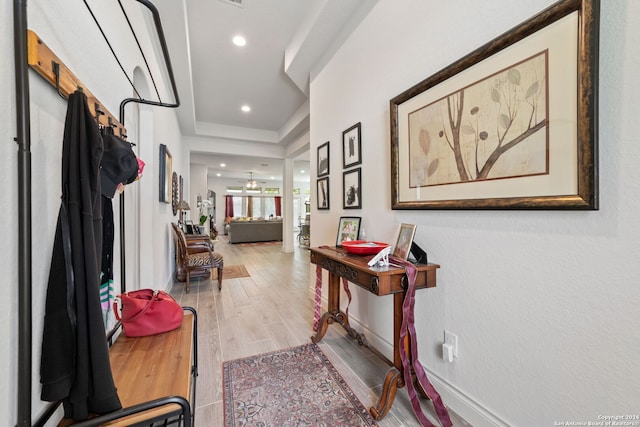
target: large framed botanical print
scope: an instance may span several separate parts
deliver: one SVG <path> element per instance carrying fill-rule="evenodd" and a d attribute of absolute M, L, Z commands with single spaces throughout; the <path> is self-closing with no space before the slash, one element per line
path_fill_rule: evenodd
<path fill-rule="evenodd" d="M 598 209 L 597 154 L 597 108 L 599 0 L 562 0 L 537 15 L 395 97 L 390 101 L 391 141 L 391 191 L 392 209 Z"/>

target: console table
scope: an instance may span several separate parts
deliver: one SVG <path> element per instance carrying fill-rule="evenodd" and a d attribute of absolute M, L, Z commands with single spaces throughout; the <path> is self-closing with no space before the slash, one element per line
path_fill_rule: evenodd
<path fill-rule="evenodd" d="M 367 263 L 374 256 L 360 256 L 350 254 L 338 247 L 323 246 L 311 249 L 310 259 L 312 263 L 320 266 L 329 272 L 328 287 L 328 311 L 324 313 L 320 320 L 316 334 L 310 338 L 315 343 L 319 342 L 324 336 L 329 325 L 336 322 L 343 326 L 352 338 L 357 339 L 360 345 L 366 345 L 375 353 L 392 366 L 386 374 L 382 393 L 376 406 L 370 408 L 370 412 L 375 420 L 381 420 L 389 411 L 393 403 L 398 388 L 404 387 L 403 370 L 399 347 L 400 337 L 400 331 L 403 319 L 403 304 L 408 284 L 404 268 L 392 267 L 369 267 Z M 349 324 L 348 316 L 340 308 L 340 278 L 344 278 L 378 296 L 393 295 L 394 319 L 394 334 L 393 361 L 390 361 L 368 345 L 364 336 L 353 329 Z M 415 283 L 417 289 L 436 287 L 436 270 L 440 265 L 428 263 L 416 265 L 418 271 Z M 426 394 L 418 382 L 414 381 L 418 389 L 425 398 Z M 411 354 L 408 339 L 404 347 L 410 351 L 408 355 L 411 361 Z M 412 371 L 412 378 L 416 378 Z"/>

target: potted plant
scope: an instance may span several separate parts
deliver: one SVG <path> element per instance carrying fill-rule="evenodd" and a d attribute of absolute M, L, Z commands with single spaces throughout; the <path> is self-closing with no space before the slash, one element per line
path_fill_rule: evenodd
<path fill-rule="evenodd" d="M 205 225 L 209 217 L 207 213 L 208 208 L 211 206 L 211 202 L 208 200 L 203 200 L 198 202 L 199 211 L 200 215 L 199 218 L 199 222 L 201 234 L 204 234 L 206 229 Z"/>

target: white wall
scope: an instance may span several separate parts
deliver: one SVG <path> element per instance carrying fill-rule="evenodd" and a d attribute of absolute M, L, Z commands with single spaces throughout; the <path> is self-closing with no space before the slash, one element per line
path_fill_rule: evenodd
<path fill-rule="evenodd" d="M 55 227 L 60 201 L 61 150 L 66 104 L 49 84 L 30 70 L 33 218 L 33 281 L 33 338 L 32 403 L 34 418 L 45 406 L 39 399 L 40 390 L 39 379 L 40 349 L 45 298 Z M 0 263 L 4 296 L 0 305 L 0 317 L 4 326 L 0 335 L 0 362 L 7 374 L 0 384 L 0 413 L 5 425 L 16 424 L 17 400 L 18 258 L 17 149 L 13 139 L 16 135 L 15 89 L 13 55 L 13 2 L 2 2 L 0 9 L 0 48 L 6 60 L 0 61 L 0 92 L 4 101 L 0 106 L 1 127 L 0 166 L 4 191 L 0 192 L 0 200 L 4 208 L 0 224 L 3 238 L 6 242 L 5 253 Z M 134 112 L 133 104 L 128 104 L 126 121 L 138 143 L 137 149 L 146 165 L 142 180 L 131 185 L 131 194 L 127 194 L 127 224 L 145 224 L 138 233 L 142 253 L 140 271 L 133 269 L 132 282 L 139 274 L 140 282 L 127 283 L 128 288 L 147 287 L 164 288 L 170 283 L 173 269 L 173 242 L 168 225 L 172 218 L 170 205 L 158 202 L 158 160 L 160 143 L 167 144 L 174 156 L 174 165 L 183 176 L 186 170 L 181 143 L 181 137 L 174 110 L 142 107 L 139 115 Z M 54 8 L 51 2 L 44 0 L 28 1 L 28 24 L 114 115 L 118 115 L 120 100 L 131 96 L 132 90 L 112 56 L 82 2 L 57 2 Z M 105 28 L 116 29 L 117 39 L 130 37 L 129 29 L 119 9 L 97 2 L 89 2 Z M 131 78 L 135 67 L 147 70 L 134 44 L 133 48 L 116 50 Z M 115 286 L 119 290 L 119 256 L 116 241 Z M 134 13 L 130 16 L 136 28 L 144 28 L 139 16 Z M 153 70 L 158 67 L 152 54 L 147 56 Z M 119 202 L 115 199 L 116 230 Z M 138 33 L 144 47 L 147 38 Z M 131 210 L 135 205 L 140 206 L 140 213 Z M 168 88 L 160 86 L 161 93 Z"/>
<path fill-rule="evenodd" d="M 604 0 L 601 9 L 599 140 L 600 211 L 395 211 L 390 209 L 389 100 L 420 81 L 552 4 L 552 0 L 517 2 L 506 0 L 431 2 L 419 0 L 380 0 L 329 63 L 311 79 L 311 167 L 318 145 L 331 140 L 330 183 L 331 211 L 317 211 L 313 202 L 311 245 L 333 244 L 340 215 L 362 215 L 369 239 L 393 242 L 400 222 L 417 224 L 416 242 L 428 251 L 430 261 L 440 264 L 436 288 L 417 292 L 416 319 L 420 357 L 446 404 L 474 425 L 544 426 L 566 421 L 598 421 L 598 415 L 638 414 L 640 398 L 640 296 L 638 255 L 640 192 L 640 138 L 634 123 L 640 115 L 639 94 L 640 1 Z M 341 132 L 357 122 L 362 122 L 362 154 L 363 210 L 342 210 Z M 372 340 L 389 355 L 392 341 L 392 299 L 376 297 L 352 286 L 355 296 L 350 311 Z M 459 335 L 460 356 L 451 364 L 444 363 L 439 354 L 445 328 Z"/>

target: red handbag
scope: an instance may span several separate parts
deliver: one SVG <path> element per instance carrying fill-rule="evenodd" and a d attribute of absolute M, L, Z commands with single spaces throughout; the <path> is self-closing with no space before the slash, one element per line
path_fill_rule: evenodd
<path fill-rule="evenodd" d="M 183 309 L 168 293 L 159 290 L 145 289 L 141 289 L 119 295 L 113 305 L 114 312 L 117 319 L 122 323 L 124 330 L 124 334 L 128 337 L 138 337 L 158 334 L 176 329 L 180 326 L 183 318 Z M 121 308 L 121 316 L 118 309 L 118 299 L 120 300 Z"/>

